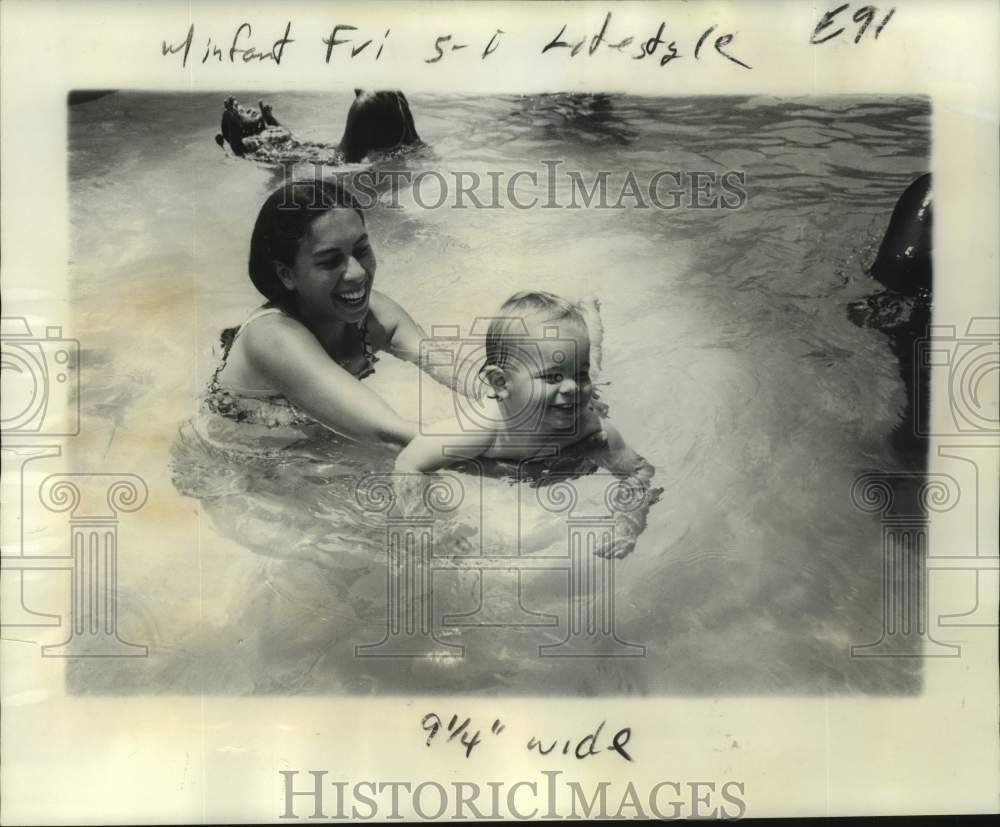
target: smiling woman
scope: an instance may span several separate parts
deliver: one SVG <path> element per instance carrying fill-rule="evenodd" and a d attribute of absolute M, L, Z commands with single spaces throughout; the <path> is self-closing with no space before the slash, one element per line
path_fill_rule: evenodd
<path fill-rule="evenodd" d="M 376 264 L 362 212 L 347 191 L 331 181 L 291 182 L 270 195 L 260 210 L 250 243 L 249 278 L 268 302 L 252 313 L 228 340 L 223 359 L 209 387 L 208 408 L 229 417 L 265 425 L 315 420 L 342 435 L 361 440 L 375 439 L 403 445 L 416 435 L 416 424 L 399 416 L 386 402 L 359 382 L 374 371 L 375 353 L 382 349 L 416 364 L 423 331 L 396 302 L 372 289 Z"/>

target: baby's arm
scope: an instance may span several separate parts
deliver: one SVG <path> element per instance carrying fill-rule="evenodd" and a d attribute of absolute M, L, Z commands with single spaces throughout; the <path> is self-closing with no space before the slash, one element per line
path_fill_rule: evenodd
<path fill-rule="evenodd" d="M 651 489 L 651 483 L 656 469 L 644 458 L 628 446 L 616 428 L 605 421 L 606 444 L 599 457 L 602 465 L 618 477 L 621 488 L 620 506 L 613 509 L 615 524 L 615 541 L 613 547 L 605 550 L 605 556 L 625 557 L 633 550 L 638 538 L 646 528 L 648 510 L 658 499 L 663 489 Z"/>
<path fill-rule="evenodd" d="M 647 486 L 655 474 L 655 468 L 644 458 L 627 445 L 620 433 L 610 422 L 604 421 L 604 431 L 606 435 L 606 446 L 601 459 L 602 465 L 621 479 L 634 478 L 641 481 Z"/>
<path fill-rule="evenodd" d="M 396 459 L 395 468 L 396 472 L 430 472 L 444 467 L 457 459 L 478 457 L 485 453 L 493 444 L 495 437 L 495 431 L 487 430 L 468 432 L 459 435 L 434 435 L 418 434 L 403 450 Z"/>

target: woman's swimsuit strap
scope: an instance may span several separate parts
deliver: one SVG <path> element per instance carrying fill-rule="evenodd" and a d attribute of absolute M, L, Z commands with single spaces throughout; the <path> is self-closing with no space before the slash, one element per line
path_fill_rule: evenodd
<path fill-rule="evenodd" d="M 284 311 L 280 308 L 271 306 L 264 306 L 258 308 L 251 313 L 240 326 L 234 336 L 233 343 L 235 343 L 236 339 L 242 334 L 250 323 L 264 316 L 276 314 L 284 315 Z"/>
<path fill-rule="evenodd" d="M 264 306 L 253 311 L 238 328 L 227 348 L 213 378 L 213 387 L 223 387 L 221 379 L 222 373 L 226 366 L 230 355 L 238 339 L 252 322 L 264 316 L 277 314 L 283 315 L 284 311 L 277 307 Z M 274 390 L 267 388 L 249 388 L 227 383 L 224 386 L 228 390 L 239 395 L 254 398 L 269 398 L 277 395 Z"/>

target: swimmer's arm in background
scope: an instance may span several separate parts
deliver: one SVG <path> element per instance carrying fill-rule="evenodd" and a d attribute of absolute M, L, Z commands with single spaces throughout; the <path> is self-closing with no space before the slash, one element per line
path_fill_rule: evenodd
<path fill-rule="evenodd" d="M 275 314 L 247 327 L 243 337 L 249 362 L 277 391 L 300 409 L 337 433 L 358 440 L 377 440 L 399 445 L 406 445 L 417 433 L 416 424 L 401 417 L 375 393 L 332 360 L 312 334 L 298 322 Z"/>
<path fill-rule="evenodd" d="M 622 504 L 630 507 L 616 508 L 613 513 L 615 524 L 615 542 L 611 548 L 603 550 L 603 556 L 625 557 L 634 550 L 638 538 L 646 528 L 649 508 L 660 498 L 663 488 L 652 489 L 651 484 L 656 469 L 643 457 L 629 447 L 617 429 L 605 421 L 606 444 L 597 456 L 601 465 L 609 470 L 619 479 L 622 486 Z"/>
<path fill-rule="evenodd" d="M 467 432 L 457 435 L 439 435 L 419 434 L 406 446 L 397 458 L 394 469 L 398 472 L 429 472 L 440 469 L 459 459 L 472 459 L 485 454 L 493 445 L 496 435 L 494 431 L 485 429 L 481 431 Z"/>
<path fill-rule="evenodd" d="M 460 379 L 457 375 L 452 365 L 434 365 L 425 360 L 421 364 L 420 353 L 422 340 L 427 339 L 427 335 L 417 322 L 395 301 L 383 294 L 373 290 L 371 294 L 370 307 L 376 318 L 386 332 L 386 350 L 393 355 L 417 366 L 439 383 L 458 392 L 462 392 Z"/>

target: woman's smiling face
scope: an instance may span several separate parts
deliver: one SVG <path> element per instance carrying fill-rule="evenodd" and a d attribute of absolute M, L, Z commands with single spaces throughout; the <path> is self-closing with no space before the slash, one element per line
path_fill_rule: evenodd
<path fill-rule="evenodd" d="M 367 312 L 376 265 L 374 255 L 361 217 L 352 209 L 343 208 L 328 210 L 312 222 L 306 234 L 300 242 L 296 258 L 291 268 L 276 262 L 279 277 L 285 285 L 296 292 L 299 308 L 306 315 L 332 316 L 338 320 L 349 323 L 357 323 L 364 319 Z"/>

